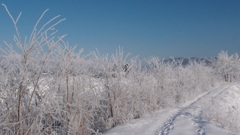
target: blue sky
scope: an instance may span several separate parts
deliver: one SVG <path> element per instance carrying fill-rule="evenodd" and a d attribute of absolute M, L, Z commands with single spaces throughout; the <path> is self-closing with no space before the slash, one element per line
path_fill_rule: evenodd
<path fill-rule="evenodd" d="M 84 48 L 85 52 L 97 49 L 101 52 L 110 54 L 115 52 L 119 45 L 124 48 L 125 52 L 129 52 L 133 56 L 138 55 L 142 57 L 157 56 L 166 58 L 170 56 L 181 57 L 205 57 L 216 56 L 221 50 L 225 50 L 231 53 L 240 53 L 240 0 L 144 0 L 65 0 L 1 0 L 1 3 L 6 4 L 15 17 L 21 10 L 23 14 L 18 24 L 23 37 L 29 33 L 42 12 L 46 9 L 51 9 L 45 18 L 50 18 L 60 14 L 62 18 L 66 18 L 66 21 L 62 23 L 57 27 L 61 34 L 67 34 L 66 40 L 72 45 L 77 45 L 77 49 Z M 0 8 L 0 43 L 2 46 L 4 41 L 12 42 L 14 31 L 13 26 L 2 5 Z"/>

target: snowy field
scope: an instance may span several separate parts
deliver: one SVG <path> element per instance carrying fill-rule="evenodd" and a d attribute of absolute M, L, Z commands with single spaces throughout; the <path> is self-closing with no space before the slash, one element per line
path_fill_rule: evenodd
<path fill-rule="evenodd" d="M 221 123 L 216 123 L 215 116 L 211 114 L 214 112 L 216 113 L 223 112 L 223 113 L 218 115 L 219 117 L 223 117 L 221 120 L 226 122 L 231 118 L 235 119 L 239 117 L 238 115 L 234 115 L 230 116 L 227 111 L 230 106 L 235 108 L 240 105 L 240 86 L 237 84 L 232 84 L 230 85 L 226 84 L 211 91 L 204 94 L 197 98 L 187 105 L 183 105 L 182 107 L 176 108 L 166 109 L 166 110 L 153 113 L 138 120 L 135 120 L 123 125 L 118 126 L 105 132 L 104 135 L 196 135 L 194 134 L 201 135 L 236 135 L 238 134 L 231 131 L 227 129 L 232 127 L 224 127 L 224 123 L 220 124 Z M 209 107 L 213 109 L 205 109 Z M 229 117 L 224 117 L 225 114 Z M 239 122 L 239 119 L 235 120 Z M 239 111 L 238 109 L 234 111 Z M 218 106 L 221 105 L 221 108 Z M 211 117 L 208 116 L 211 115 Z"/>

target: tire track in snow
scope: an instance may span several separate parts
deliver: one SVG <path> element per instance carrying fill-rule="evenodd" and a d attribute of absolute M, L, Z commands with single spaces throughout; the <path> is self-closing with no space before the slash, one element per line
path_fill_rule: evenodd
<path fill-rule="evenodd" d="M 161 129 L 161 130 L 157 132 L 157 135 L 168 135 L 175 127 L 176 121 L 177 119 L 181 119 L 183 117 L 190 118 L 193 123 L 193 125 L 196 129 L 196 134 L 199 135 L 206 135 L 206 134 L 203 128 L 204 124 L 204 121 L 202 120 L 201 103 L 199 102 L 203 102 L 202 104 L 205 102 L 203 101 L 208 101 L 208 98 L 211 99 L 216 97 L 234 85 L 228 85 L 222 89 L 219 86 L 218 88 L 208 92 L 198 98 L 191 103 L 187 106 L 179 110 L 176 114 L 171 117 Z"/>

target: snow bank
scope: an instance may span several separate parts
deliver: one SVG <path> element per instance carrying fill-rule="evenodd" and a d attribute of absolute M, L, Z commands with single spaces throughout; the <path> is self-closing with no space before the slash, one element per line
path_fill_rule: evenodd
<path fill-rule="evenodd" d="M 204 108 L 204 116 L 210 120 L 210 121 L 219 126 L 222 127 L 229 129 L 233 131 L 240 132 L 240 122 L 239 124 L 240 118 L 240 86 L 236 84 L 234 84 L 221 93 L 210 100 L 208 105 Z"/>

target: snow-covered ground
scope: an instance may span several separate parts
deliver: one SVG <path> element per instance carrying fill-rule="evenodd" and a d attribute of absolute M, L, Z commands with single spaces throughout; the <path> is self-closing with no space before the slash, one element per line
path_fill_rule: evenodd
<path fill-rule="evenodd" d="M 213 108 L 216 110 L 205 109 L 210 106 L 214 102 L 224 105 L 225 108 L 228 108 L 230 106 L 236 106 L 236 104 L 240 105 L 240 98 L 234 98 L 240 96 L 240 86 L 236 84 L 224 84 L 217 88 L 205 93 L 194 100 L 178 108 L 167 109 L 150 114 L 142 118 L 134 120 L 126 124 L 120 125 L 105 132 L 104 135 L 197 135 L 236 135 L 238 134 L 228 130 L 221 125 L 217 124 L 210 119 L 206 114 L 212 114 L 208 111 L 222 111 L 221 108 Z M 230 104 L 233 103 L 233 105 Z"/>

